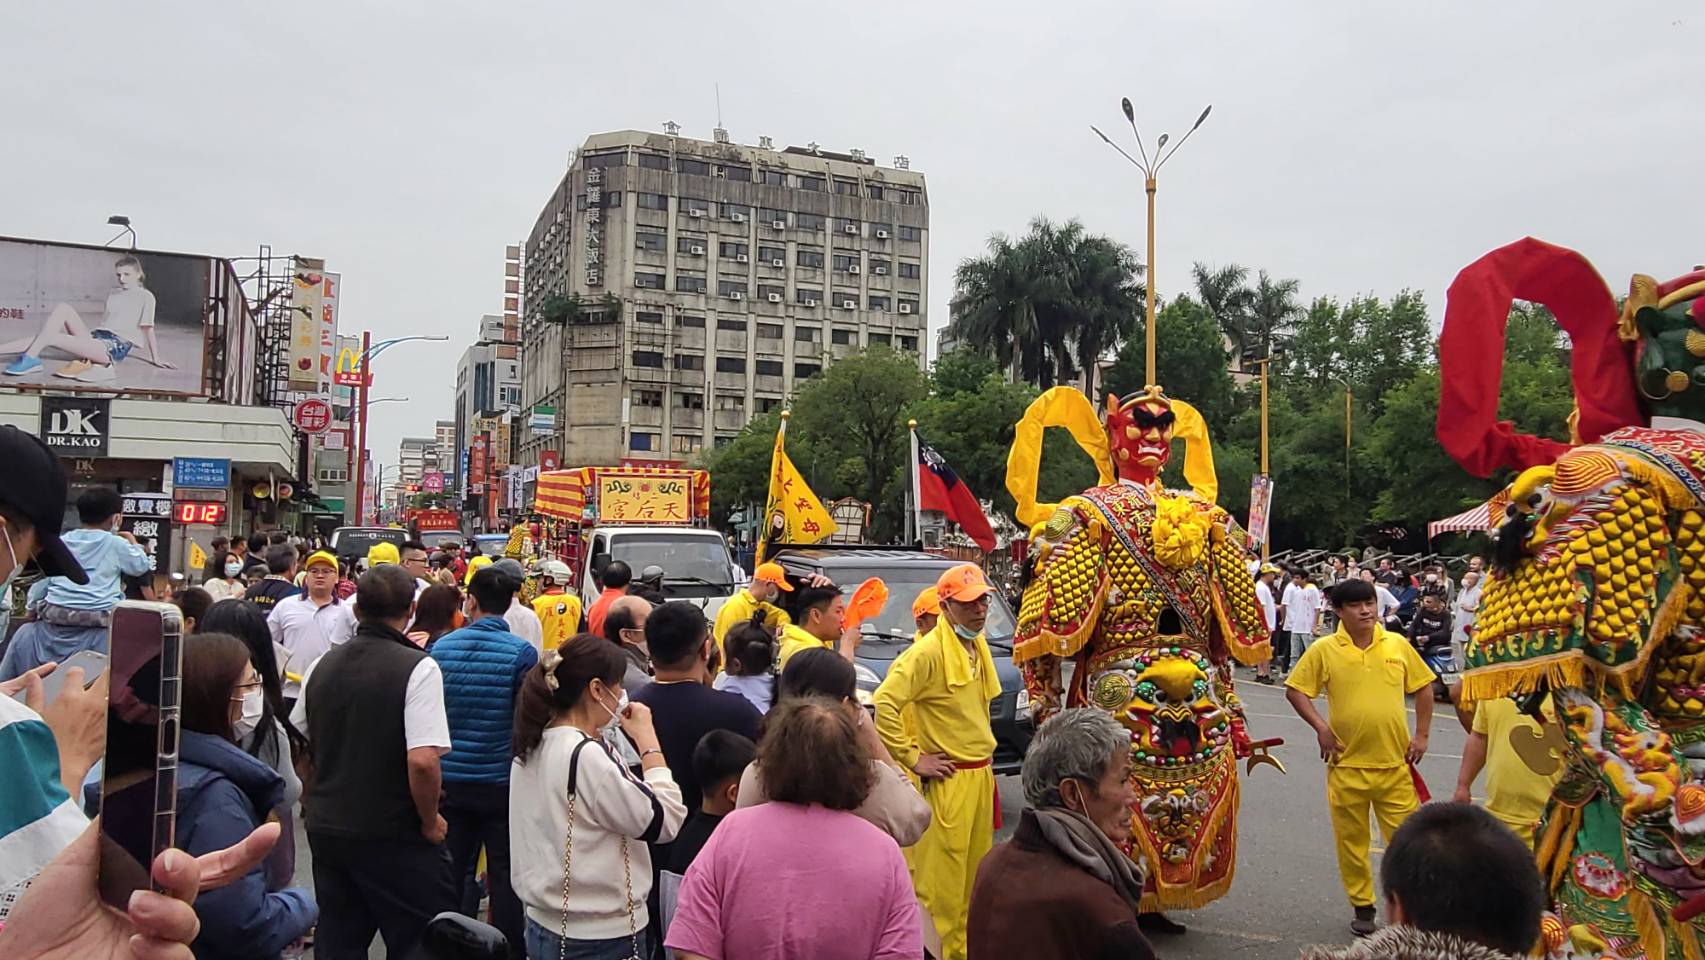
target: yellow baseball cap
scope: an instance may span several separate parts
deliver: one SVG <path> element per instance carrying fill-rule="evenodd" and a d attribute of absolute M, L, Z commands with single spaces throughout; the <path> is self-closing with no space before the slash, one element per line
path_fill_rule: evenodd
<path fill-rule="evenodd" d="M 394 564 L 400 564 L 400 554 L 396 545 L 386 542 L 379 542 L 370 547 L 367 556 L 367 562 L 370 567 L 385 563 Z"/>
<path fill-rule="evenodd" d="M 302 568 L 304 572 L 321 563 L 328 565 L 336 572 L 339 568 L 339 564 L 335 556 L 330 552 L 322 550 L 312 553 L 305 562 Z"/>
<path fill-rule="evenodd" d="M 464 586 L 470 584 L 473 575 L 479 570 L 494 563 L 491 557 L 482 554 L 474 557 L 468 563 L 464 579 Z"/>
<path fill-rule="evenodd" d="M 973 564 L 961 564 L 950 568 L 941 575 L 936 586 L 936 591 L 939 599 L 963 602 L 975 601 L 990 592 L 991 588 L 979 567 Z"/>
<path fill-rule="evenodd" d="M 795 589 L 787 581 L 784 568 L 777 563 L 769 562 L 757 565 L 753 577 L 754 581 L 760 581 L 773 584 L 785 592 L 791 592 Z"/>
<path fill-rule="evenodd" d="M 931 614 L 939 616 L 941 612 L 940 602 L 937 588 L 932 586 L 925 589 L 918 594 L 912 606 L 912 613 L 915 620 L 925 614 Z"/>

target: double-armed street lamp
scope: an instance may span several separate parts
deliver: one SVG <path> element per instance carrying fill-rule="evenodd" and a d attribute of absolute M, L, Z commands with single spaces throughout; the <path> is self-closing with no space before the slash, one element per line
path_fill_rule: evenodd
<path fill-rule="evenodd" d="M 363 502 L 365 487 L 365 466 L 367 459 L 367 408 L 374 402 L 403 401 L 408 398 L 385 398 L 380 401 L 369 400 L 369 392 L 373 376 L 371 362 L 381 353 L 396 344 L 413 341 L 446 342 L 449 336 L 405 336 L 372 343 L 370 332 L 362 333 L 362 350 L 355 368 L 359 371 L 357 407 L 357 440 L 353 446 L 351 471 L 355 476 L 355 525 L 364 525 L 366 518 Z"/>

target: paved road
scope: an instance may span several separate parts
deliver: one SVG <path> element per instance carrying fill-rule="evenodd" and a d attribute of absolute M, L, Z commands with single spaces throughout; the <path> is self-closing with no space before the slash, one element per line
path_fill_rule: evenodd
<path fill-rule="evenodd" d="M 1204 909 L 1172 915 L 1191 928 L 1185 936 L 1157 941 L 1157 952 L 1168 960 L 1294 960 L 1305 945 L 1348 942 L 1350 910 L 1338 877 L 1329 822 L 1325 812 L 1324 768 L 1318 759 L 1313 732 L 1288 708 L 1282 686 L 1265 687 L 1246 680 L 1249 671 L 1240 671 L 1239 694 L 1244 699 L 1253 738 L 1283 737 L 1288 742 L 1274 751 L 1290 771 L 1285 777 L 1265 765 L 1243 782 L 1237 873 L 1230 895 Z M 1440 704 L 1433 722 L 1429 753 L 1420 764 L 1423 775 L 1436 798 L 1448 798 L 1454 786 L 1465 736 L 1448 705 Z M 1019 778 L 999 778 L 1005 827 L 998 838 L 1003 839 L 1016 824 L 1023 800 Z M 298 882 L 311 887 L 306 841 L 302 839 L 298 855 Z M 1374 868 L 1377 876 L 1380 842 L 1376 826 Z M 376 938 L 370 957 L 383 957 L 383 949 Z"/>

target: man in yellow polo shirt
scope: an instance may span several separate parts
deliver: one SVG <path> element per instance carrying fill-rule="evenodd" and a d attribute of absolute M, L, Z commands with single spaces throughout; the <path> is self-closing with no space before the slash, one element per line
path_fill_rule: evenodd
<path fill-rule="evenodd" d="M 581 619 L 582 604 L 578 595 L 567 591 L 573 580 L 570 568 L 562 561 L 552 558 L 539 564 L 543 593 L 532 601 L 531 605 L 541 624 L 545 653 L 554 650 L 578 632 Z"/>
<path fill-rule="evenodd" d="M 935 630 L 941 612 L 941 607 L 937 587 L 931 586 L 920 592 L 914 601 L 912 611 L 917 631 L 914 641 Z"/>
<path fill-rule="evenodd" d="M 798 590 L 796 609 L 800 618 L 799 623 L 785 623 L 780 632 L 777 664 L 778 670 L 784 668 L 789 658 L 798 651 L 819 647 L 839 651 L 848 661 L 853 659 L 860 641 L 858 629 L 844 630 L 843 625 L 846 603 L 839 586 L 821 577 L 816 577 Z"/>
<path fill-rule="evenodd" d="M 1436 678 L 1405 638 L 1380 626 L 1375 588 L 1363 580 L 1350 580 L 1333 588 L 1331 604 L 1340 621 L 1337 631 L 1310 646 L 1286 680 L 1287 699 L 1297 714 L 1317 732 L 1321 758 L 1327 763 L 1327 793 L 1341 877 L 1355 914 L 1350 928 L 1358 937 L 1372 934 L 1376 928 L 1375 892 L 1369 861 L 1370 834 L 1368 820 L 1370 805 L 1387 843 L 1404 820 L 1419 807 L 1410 768 L 1426 751 L 1433 707 L 1431 685 Z M 1416 722 L 1412 737 L 1406 723 L 1405 694 L 1414 694 Z M 1311 700 L 1325 690 L 1330 719 L 1322 718 Z"/>
<path fill-rule="evenodd" d="M 794 588 L 787 580 L 784 569 L 778 563 L 768 562 L 756 566 L 751 584 L 728 599 L 719 610 L 713 626 L 713 634 L 719 651 L 721 651 L 726 633 L 736 625 L 749 621 L 760 611 L 764 612 L 764 625 L 774 631 L 791 622 L 790 616 L 775 603 L 781 592 L 793 592 Z"/>
<path fill-rule="evenodd" d="M 980 861 L 992 846 L 996 806 L 992 758 L 996 743 L 990 724 L 989 703 L 1000 694 L 1000 683 L 982 631 L 988 612 L 990 587 L 978 566 L 963 563 L 944 572 L 936 586 L 941 612 L 933 630 L 921 635 L 892 665 L 875 694 L 875 725 L 891 756 L 924 780 L 924 794 L 933 812 L 930 827 L 910 851 L 909 862 L 918 899 L 933 917 L 947 960 L 963 960 L 966 955 L 966 919 L 971 890 Z"/>
<path fill-rule="evenodd" d="M 1522 712 L 1511 698 L 1497 698 L 1476 703 L 1470 733 L 1465 744 L 1454 801 L 1470 803 L 1472 786 L 1482 767 L 1487 771 L 1485 808 L 1531 847 L 1537 824 L 1549 799 L 1556 779 L 1561 775 L 1563 764 L 1557 759 L 1549 775 L 1538 773 L 1530 768 L 1512 744 L 1511 736 L 1530 737 L 1536 741 L 1545 739 L 1545 728 L 1533 718 Z M 1548 726 L 1555 724 L 1548 699 L 1544 710 Z"/>

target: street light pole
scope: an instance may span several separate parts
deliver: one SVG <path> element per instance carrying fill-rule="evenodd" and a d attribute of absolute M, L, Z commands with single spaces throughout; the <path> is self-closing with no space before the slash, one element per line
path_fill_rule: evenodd
<path fill-rule="evenodd" d="M 356 525 L 365 525 L 365 512 L 363 498 L 365 490 L 365 464 L 367 460 L 367 417 L 369 402 L 369 391 L 373 375 L 370 363 L 383 351 L 399 343 L 414 341 L 428 341 L 439 342 L 448 341 L 448 336 L 410 336 L 390 339 L 371 345 L 370 331 L 364 331 L 362 337 L 362 350 L 358 366 L 360 375 L 357 420 L 357 431 L 359 438 L 356 448 L 358 469 L 355 488 L 356 510 Z"/>
<path fill-rule="evenodd" d="M 1268 396 L 1270 356 L 1257 360 L 1260 370 L 1260 476 L 1270 478 L 1269 465 L 1269 409 Z M 1265 561 L 1270 555 L 1270 543 L 1271 535 L 1269 522 L 1268 536 L 1262 538 L 1262 556 Z"/>

